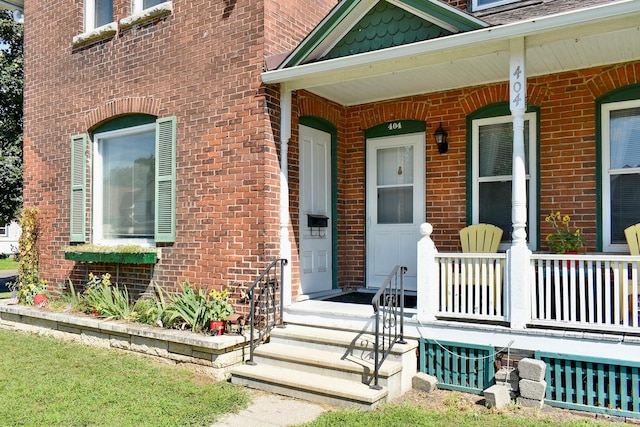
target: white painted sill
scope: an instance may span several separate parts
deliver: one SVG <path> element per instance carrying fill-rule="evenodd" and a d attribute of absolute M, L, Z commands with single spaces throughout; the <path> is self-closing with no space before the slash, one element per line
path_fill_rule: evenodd
<path fill-rule="evenodd" d="M 165 16 L 170 15 L 173 11 L 173 5 L 170 0 L 139 12 L 122 19 L 118 22 L 113 22 L 73 37 L 72 45 L 75 49 L 98 41 L 112 37 L 120 31 L 123 31 L 138 25 L 161 18 Z"/>

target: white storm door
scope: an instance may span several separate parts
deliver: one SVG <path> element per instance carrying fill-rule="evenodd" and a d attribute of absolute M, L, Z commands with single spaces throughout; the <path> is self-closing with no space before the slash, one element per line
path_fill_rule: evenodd
<path fill-rule="evenodd" d="M 302 294 L 309 294 L 331 290 L 333 285 L 332 245 L 331 172 L 331 134 L 322 131 L 301 125 L 299 131 L 300 139 L 299 156 L 300 195 L 299 212 L 299 223 L 300 237 L 299 241 L 300 259 L 300 277 Z M 308 227 L 308 214 L 328 217 L 327 227 Z"/>
<path fill-rule="evenodd" d="M 406 290 L 416 290 L 417 254 L 417 243 L 420 238 L 419 226 L 425 221 L 425 156 L 424 151 L 425 133 L 413 133 L 402 135 L 367 139 L 366 201 L 367 217 L 366 260 L 367 270 L 366 284 L 367 288 L 379 288 L 396 265 L 403 265 L 408 268 L 404 282 Z"/>

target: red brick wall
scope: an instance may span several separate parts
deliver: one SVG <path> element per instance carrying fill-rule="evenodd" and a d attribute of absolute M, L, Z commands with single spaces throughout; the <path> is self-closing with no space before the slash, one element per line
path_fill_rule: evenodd
<path fill-rule="evenodd" d="M 265 22 L 275 24 L 265 26 L 265 36 L 267 48 L 266 55 L 271 55 L 289 52 L 299 44 L 330 11 L 340 0 L 265 0 Z"/>
<path fill-rule="evenodd" d="M 364 278 L 365 203 L 364 198 L 364 130 L 389 120 L 410 119 L 422 120 L 427 123 L 426 154 L 426 219 L 434 225 L 433 239 L 441 251 L 460 251 L 458 231 L 466 225 L 466 116 L 478 109 L 492 103 L 508 101 L 507 82 L 392 100 L 342 109 L 307 92 L 298 93 L 296 114 L 322 117 L 339 127 L 338 179 L 339 281 L 341 286 L 362 285 Z M 640 62 L 636 62 L 532 78 L 528 80 L 528 103 L 540 107 L 540 139 L 539 175 L 540 237 L 551 231 L 543 219 L 552 209 L 571 215 L 577 226 L 584 232 L 590 252 L 596 249 L 596 198 L 595 99 L 611 90 L 640 81 Z M 445 154 L 439 154 L 432 135 L 441 121 L 448 133 L 449 151 Z M 297 142 L 294 134 L 290 148 L 291 186 L 296 189 L 297 173 L 295 169 Z M 539 250 L 547 250 L 542 236 Z M 291 215 L 298 211 L 292 203 Z"/>
<path fill-rule="evenodd" d="M 177 238 L 174 244 L 163 245 L 161 261 L 153 268 L 122 268 L 119 279 L 139 291 L 146 289 L 152 279 L 168 289 L 185 280 L 205 286 L 245 287 L 278 253 L 278 233 L 279 159 L 274 137 L 280 123 L 267 116 L 276 98 L 262 87 L 260 78 L 266 53 L 292 49 L 306 31 L 312 27 L 332 2 L 288 2 L 286 11 L 264 13 L 265 3 L 272 9 L 275 1 L 250 0 L 199 2 L 173 1 L 173 14 L 148 24 L 128 29 L 94 44 L 73 49 L 72 38 L 83 31 L 83 1 L 34 1 L 26 3 L 26 14 L 25 167 L 24 206 L 39 208 L 42 232 L 40 242 L 40 273 L 53 284 L 65 282 L 70 275 L 80 282 L 86 273 L 83 267 L 64 259 L 62 248 L 69 245 L 70 137 L 90 130 L 113 116 L 138 113 L 177 117 Z M 114 0 L 116 19 L 130 14 L 130 0 Z M 115 266 L 90 266 L 102 272 L 108 270 L 116 278 Z"/>

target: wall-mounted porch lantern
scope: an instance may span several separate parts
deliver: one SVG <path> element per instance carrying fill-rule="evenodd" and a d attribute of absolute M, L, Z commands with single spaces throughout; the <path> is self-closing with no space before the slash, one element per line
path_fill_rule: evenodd
<path fill-rule="evenodd" d="M 436 130 L 434 134 L 439 153 L 442 154 L 446 153 L 448 150 L 447 136 L 448 136 L 447 132 L 442 128 L 441 122 L 439 126 Z"/>

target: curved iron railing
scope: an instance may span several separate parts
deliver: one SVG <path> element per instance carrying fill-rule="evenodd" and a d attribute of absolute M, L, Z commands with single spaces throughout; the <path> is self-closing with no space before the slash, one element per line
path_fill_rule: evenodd
<path fill-rule="evenodd" d="M 408 267 L 402 266 L 396 266 L 372 299 L 372 304 L 375 315 L 374 384 L 370 387 L 377 390 L 382 388 L 379 384 L 379 369 L 395 343 L 406 344 L 403 334 L 404 318 L 404 286 L 403 279 Z M 382 322 L 382 331 L 380 326 Z"/>
<path fill-rule="evenodd" d="M 253 356 L 255 348 L 267 337 L 272 329 L 277 325 L 282 325 L 283 301 L 282 293 L 284 272 L 284 268 L 288 263 L 287 259 L 277 259 L 272 262 L 269 265 L 247 290 L 247 297 L 250 302 L 250 313 L 249 317 L 250 327 L 250 351 L 249 360 L 245 362 L 250 365 L 254 365 Z"/>

